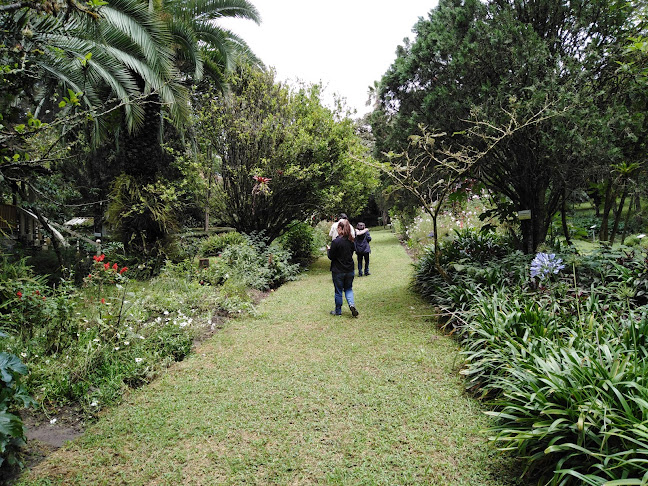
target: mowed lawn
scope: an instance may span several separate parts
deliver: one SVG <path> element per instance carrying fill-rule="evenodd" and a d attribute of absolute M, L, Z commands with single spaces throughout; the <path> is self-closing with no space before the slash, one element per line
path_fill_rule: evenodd
<path fill-rule="evenodd" d="M 82 437 L 64 447 L 21 478 L 21 485 L 233 485 L 248 484 L 457 485 L 488 486 L 517 484 L 511 461 L 491 448 L 484 431 L 488 421 L 478 402 L 466 395 L 458 371 L 461 360 L 455 342 L 437 331 L 428 307 L 408 289 L 412 272 L 412 262 L 391 232 L 372 230 L 371 276 L 355 279 L 356 305 L 361 315 L 353 320 L 345 304 L 341 319 L 328 315 L 334 304 L 328 261 L 324 255 L 299 281 L 286 284 L 259 304 L 257 315 L 228 322 L 223 330 L 198 346 L 194 355 L 172 367 L 155 383 L 132 392 L 123 404 L 105 413 Z"/>

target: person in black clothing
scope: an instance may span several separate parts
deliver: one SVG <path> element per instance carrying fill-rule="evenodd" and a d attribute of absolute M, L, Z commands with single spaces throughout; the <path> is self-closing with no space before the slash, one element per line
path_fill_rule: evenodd
<path fill-rule="evenodd" d="M 371 251 L 369 243 L 372 240 L 368 230 L 363 222 L 359 222 L 356 227 L 355 250 L 357 255 L 358 265 L 358 275 L 363 277 L 363 259 L 364 261 L 364 275 L 366 276 L 370 275 L 369 270 L 369 255 Z"/>
<path fill-rule="evenodd" d="M 343 295 L 346 299 L 353 317 L 357 317 L 359 314 L 355 306 L 353 289 L 352 288 L 355 266 L 353 258 L 353 254 L 355 250 L 354 242 L 354 238 L 351 232 L 350 223 L 345 219 L 341 219 L 337 226 L 338 236 L 332 241 L 330 246 L 327 245 L 327 254 L 331 262 L 330 270 L 331 269 L 334 288 L 335 310 L 330 313 L 339 317 L 342 313 Z"/>

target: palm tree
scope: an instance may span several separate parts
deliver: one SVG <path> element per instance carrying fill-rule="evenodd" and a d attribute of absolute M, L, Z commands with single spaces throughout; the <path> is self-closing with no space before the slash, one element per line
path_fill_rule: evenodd
<path fill-rule="evenodd" d="M 160 10 L 173 37 L 176 66 L 194 82 L 201 81 L 206 74 L 216 85 L 217 89 L 223 89 L 225 75 L 240 64 L 260 64 L 259 60 L 252 52 L 244 40 L 231 31 L 218 26 L 218 20 L 225 18 L 239 18 L 251 20 L 258 24 L 261 20 L 259 12 L 248 0 L 161 0 Z"/>
<path fill-rule="evenodd" d="M 170 46 L 171 38 L 162 22 L 154 16 L 140 0 L 111 0 L 110 4 L 102 5 L 94 11 L 76 7 L 74 2 L 63 3 L 58 12 L 47 13 L 24 6 L 15 10 L 0 11 L 0 45 L 21 47 L 17 54 L 6 48 L 0 54 L 3 64 L 16 61 L 25 68 L 3 75 L 4 81 L 13 87 L 13 96 L 4 99 L 6 104 L 0 105 L 3 114 L 7 113 L 9 104 L 16 104 L 16 100 L 28 100 L 31 112 L 38 118 L 54 93 L 61 93 L 70 100 L 73 94 L 77 103 L 67 103 L 64 109 L 69 110 L 76 104 L 88 112 L 94 122 L 94 133 L 99 137 L 102 118 L 100 114 L 106 107 L 123 106 L 129 131 L 142 124 L 144 117 L 143 111 L 136 101 L 142 93 L 141 79 L 148 89 L 158 93 L 165 106 L 169 107 L 172 118 L 179 120 L 186 115 L 186 90 L 179 85 L 177 72 L 174 68 Z"/>
<path fill-rule="evenodd" d="M 66 134 L 78 133 L 79 127 L 86 126 L 87 140 L 98 143 L 109 135 L 109 112 L 121 115 L 129 132 L 144 124 L 146 106 L 139 102 L 143 94 L 155 93 L 166 108 L 172 120 L 183 120 L 188 114 L 187 89 L 180 84 L 171 49 L 171 37 L 162 21 L 140 0 L 111 0 L 110 6 L 101 0 L 90 0 L 85 7 L 76 2 L 53 2 L 17 2 L 0 6 L 0 80 L 3 88 L 0 97 L 0 156 L 4 162 L 0 167 L 0 193 L 10 191 L 24 201 L 28 200 L 35 175 L 49 172 L 52 160 L 41 159 L 30 150 L 30 140 L 42 132 L 44 126 L 39 117 L 48 122 L 50 128 L 60 129 L 64 136 L 54 138 L 59 141 L 64 139 Z M 46 229 L 50 229 L 35 202 L 31 208 Z"/>
<path fill-rule="evenodd" d="M 254 6 L 246 0 L 160 0 L 152 6 L 165 23 L 172 39 L 171 46 L 176 67 L 181 73 L 181 80 L 187 85 L 197 83 L 206 78 L 219 90 L 224 90 L 226 75 L 237 66 L 249 63 L 260 64 L 243 39 L 216 24 L 223 17 L 237 17 L 260 22 L 260 17 Z M 140 212 L 132 208 L 141 208 L 141 192 L 145 187 L 160 186 L 160 178 L 172 174 L 170 156 L 161 149 L 162 136 L 165 132 L 164 119 L 161 115 L 161 105 L 152 97 L 146 107 L 145 129 L 134 133 L 125 133 L 121 136 L 119 156 L 124 168 L 124 173 L 118 180 L 122 182 L 114 185 L 111 194 L 112 203 L 109 209 L 110 214 L 128 214 L 128 217 L 111 218 L 119 224 L 118 231 L 127 250 L 150 255 L 161 250 L 159 242 L 164 239 L 169 228 L 174 225 L 163 224 L 159 214 L 152 211 Z M 119 200 L 123 202 L 120 210 L 115 209 Z"/>

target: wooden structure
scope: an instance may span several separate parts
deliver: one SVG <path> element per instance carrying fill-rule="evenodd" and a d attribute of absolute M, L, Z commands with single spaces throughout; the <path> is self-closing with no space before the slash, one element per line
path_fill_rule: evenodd
<path fill-rule="evenodd" d="M 29 246 L 42 246 L 40 224 L 33 214 L 15 205 L 4 204 L 0 204 L 0 237 L 11 246 L 17 241 Z"/>

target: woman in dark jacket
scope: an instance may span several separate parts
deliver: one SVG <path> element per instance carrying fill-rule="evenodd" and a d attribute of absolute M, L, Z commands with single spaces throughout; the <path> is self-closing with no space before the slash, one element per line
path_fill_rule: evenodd
<path fill-rule="evenodd" d="M 355 306 L 353 289 L 352 288 L 355 266 L 353 258 L 353 254 L 355 250 L 354 241 L 349 221 L 342 218 L 338 223 L 337 229 L 338 235 L 327 248 L 327 253 L 328 257 L 331 261 L 331 270 L 335 293 L 335 310 L 330 313 L 339 317 L 342 311 L 343 295 L 345 296 L 351 312 L 354 318 L 358 316 L 358 312 Z"/>
<path fill-rule="evenodd" d="M 369 276 L 369 255 L 371 251 L 369 243 L 372 240 L 368 229 L 366 229 L 365 224 L 359 221 L 356 228 L 355 249 L 357 255 L 358 265 L 358 275 L 363 277 L 363 259 L 364 261 L 364 275 Z"/>

